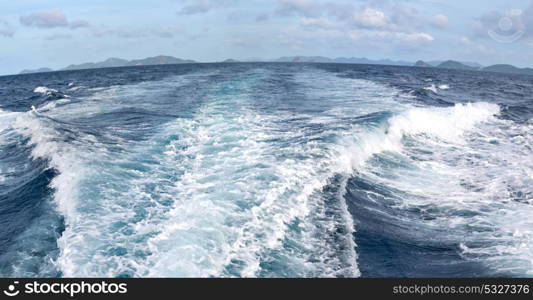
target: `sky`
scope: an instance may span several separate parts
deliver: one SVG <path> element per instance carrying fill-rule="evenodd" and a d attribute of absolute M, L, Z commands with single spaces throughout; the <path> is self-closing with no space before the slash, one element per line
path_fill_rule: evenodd
<path fill-rule="evenodd" d="M 522 67 L 533 67 L 533 0 L 404 0 L 400 1 L 386 0 L 120 0 L 0 0 L 0 75 L 13 74 L 25 69 L 48 67 L 56 69 L 72 64 L 101 61 L 111 57 L 136 59 L 159 55 L 167 55 L 204 62 L 220 61 L 230 58 L 242 60 L 259 59 L 270 59 L 287 56 L 365 57 L 372 59 L 387 59 L 410 61 L 451 59 L 477 62 L 484 65 L 507 63 Z"/>

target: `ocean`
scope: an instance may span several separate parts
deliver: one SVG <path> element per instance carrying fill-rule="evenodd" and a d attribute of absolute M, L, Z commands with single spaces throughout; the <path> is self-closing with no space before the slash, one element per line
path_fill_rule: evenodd
<path fill-rule="evenodd" d="M 79 70 L 0 77 L 0 277 L 530 277 L 533 273 L 533 77 L 482 72 L 424 68 L 365 65 L 274 63 L 232 63 L 224 64 L 192 64 Z"/>

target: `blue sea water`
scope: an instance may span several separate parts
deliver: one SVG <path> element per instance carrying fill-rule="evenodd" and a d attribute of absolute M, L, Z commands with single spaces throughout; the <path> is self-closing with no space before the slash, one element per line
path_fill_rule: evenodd
<path fill-rule="evenodd" d="M 466 71 L 385 66 L 324 64 L 237 63 L 152 66 L 57 72 L 0 77 L 0 276 L 9 277 L 420 277 L 533 276 L 533 77 Z"/>

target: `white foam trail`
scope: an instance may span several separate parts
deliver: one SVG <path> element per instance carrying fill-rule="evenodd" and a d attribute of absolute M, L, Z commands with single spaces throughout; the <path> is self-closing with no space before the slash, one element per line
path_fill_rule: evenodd
<path fill-rule="evenodd" d="M 433 84 L 427 87 L 424 87 L 425 90 L 428 90 L 433 92 L 434 93 L 438 93 L 437 86 L 436 88 L 435 84 Z"/>
<path fill-rule="evenodd" d="M 359 276 L 356 261 L 353 222 L 342 197 L 346 178 L 352 170 L 343 162 L 351 156 L 349 147 L 343 145 L 345 136 L 353 135 L 353 128 L 343 123 L 354 114 L 377 112 L 387 105 L 376 101 L 386 101 L 393 94 L 391 90 L 365 81 L 349 80 L 339 83 L 336 76 L 315 73 L 330 90 L 314 86 L 323 94 L 314 100 L 319 105 L 331 105 L 326 114 L 332 118 L 319 121 L 335 129 L 323 130 L 286 128 L 284 123 L 295 118 L 313 125 L 315 116 L 302 114 L 296 117 L 293 113 L 262 113 L 253 109 L 254 100 L 246 93 L 250 84 L 270 74 L 258 71 L 235 82 L 231 81 L 210 89 L 214 92 L 192 119 L 179 119 L 162 127 L 162 131 L 151 140 L 139 145 L 124 145 L 128 150 L 119 158 L 88 137 L 81 136 L 87 143 L 62 145 L 54 138 L 41 138 L 49 132 L 26 120 L 19 127 L 33 137 L 35 155 L 47 157 L 61 173 L 53 182 L 62 211 L 66 216 L 67 228 L 58 242 L 62 252 L 57 263 L 64 276 L 217 276 Z M 321 191 L 338 174 L 344 175 L 333 211 L 327 212 Z M 52 112 L 55 118 L 81 112 L 92 114 L 102 110 L 100 101 L 84 101 L 83 110 L 77 110 L 78 104 L 70 104 Z M 335 250 L 339 246 L 326 241 L 339 233 L 337 228 L 343 229 L 343 250 Z M 349 97 L 353 103 L 341 110 L 334 102 L 347 102 L 341 97 Z M 272 270 L 261 268 L 264 263 L 273 263 Z M 123 105 L 119 100 L 110 100 L 108 105 Z M 332 103 L 323 102 L 321 96 L 332 97 Z M 366 100 L 353 98 L 354 91 Z M 309 142 L 295 144 L 301 138 Z M 390 107 L 400 107 L 391 101 Z M 286 249 L 285 244 L 295 245 Z"/>
<path fill-rule="evenodd" d="M 57 90 L 46 87 L 40 86 L 38 87 L 36 87 L 33 92 L 36 93 L 44 94 L 49 95 L 53 93 L 59 92 Z"/>
<path fill-rule="evenodd" d="M 150 224 L 158 222 L 165 209 L 164 205 L 157 201 L 168 202 L 171 197 L 165 177 L 171 175 L 173 171 L 163 166 L 154 166 L 145 161 L 155 144 L 138 145 L 133 141 L 124 140 L 112 132 L 99 133 L 99 137 L 121 147 L 119 157 L 97 138 L 89 134 L 78 133 L 75 140 L 68 143 L 62 142 L 58 137 L 62 135 L 53 129 L 55 125 L 45 118 L 21 119 L 19 130 L 31 138 L 31 143 L 35 145 L 33 156 L 49 159 L 49 165 L 59 171 L 59 175 L 54 178 L 51 185 L 55 191 L 54 197 L 60 212 L 65 218 L 66 228 L 58 242 L 61 253 L 55 264 L 65 277 L 82 276 L 97 276 L 112 277 L 122 275 L 135 276 L 132 270 L 140 269 L 146 253 L 146 245 L 134 243 L 136 238 L 140 240 L 153 233 L 142 231 L 142 227 L 156 228 Z M 73 118 L 88 117 L 126 107 L 135 103 L 136 107 L 150 106 L 147 100 L 141 103 L 137 100 L 185 83 L 180 77 L 167 79 L 160 87 L 143 90 L 143 84 L 130 86 L 109 87 L 90 97 L 57 109 L 45 111 L 46 115 L 63 120 Z M 151 209 L 146 219 L 136 217 L 137 209 Z M 149 177 L 152 172 L 156 174 L 163 171 L 162 177 L 146 182 L 143 177 Z M 153 185 L 157 185 L 157 191 L 145 191 Z M 147 175 L 136 168 L 149 170 Z"/>
<path fill-rule="evenodd" d="M 533 204 L 533 155 L 531 151 L 533 144 L 533 126 L 515 124 L 510 121 L 498 120 L 488 124 L 469 137 L 469 144 L 465 152 L 470 154 L 466 158 L 460 156 L 454 164 L 456 171 L 462 175 L 462 186 L 468 187 L 467 192 L 456 192 L 456 199 L 460 199 L 461 206 L 477 209 L 485 213 L 468 220 L 456 218 L 454 223 L 458 226 L 468 224 L 473 227 L 479 227 L 483 230 L 476 230 L 472 235 L 473 239 L 464 239 L 462 245 L 466 257 L 482 261 L 495 270 L 508 270 L 519 276 L 533 276 L 533 226 L 531 205 Z M 475 240 L 485 241 L 486 245 L 476 245 Z M 461 191 L 460 187 L 456 188 Z"/>
<path fill-rule="evenodd" d="M 338 199 L 341 220 L 325 218 L 324 204 L 314 194 L 329 184 L 335 173 L 350 176 L 355 169 L 360 169 L 373 155 L 386 151 L 401 151 L 403 138 L 408 135 L 428 134 L 438 139 L 458 140 L 475 125 L 491 118 L 499 112 L 499 106 L 485 103 L 459 104 L 451 108 L 409 108 L 392 100 L 394 92 L 368 82 L 312 74 L 303 76 L 301 84 L 321 82 L 320 86 L 308 87 L 308 92 L 318 99 L 329 96 L 331 108 L 318 119 L 313 116 L 298 116 L 314 123 L 331 126 L 340 123 L 349 116 L 369 114 L 383 109 L 392 110 L 407 109 L 404 113 L 390 119 L 387 132 L 381 128 L 371 131 L 365 126 L 357 127 L 346 126 L 335 131 L 337 144 L 312 143 L 300 145 L 290 144 L 302 136 L 312 140 L 313 132 L 287 132 L 276 126 L 295 116 L 274 115 L 260 115 L 246 108 L 249 99 L 235 100 L 230 103 L 224 98 L 211 101 L 196 118 L 188 123 L 181 121 L 175 130 L 186 130 L 181 135 L 188 137 L 172 144 L 167 154 L 189 167 L 177 185 L 179 192 L 187 200 L 177 202 L 160 234 L 150 240 L 153 264 L 148 272 L 149 276 L 238 276 L 253 277 L 265 273 L 260 267 L 264 253 L 275 253 L 283 258 L 299 276 L 359 276 L 356 262 L 357 256 L 352 236 L 355 229 L 344 199 L 346 177 L 341 181 Z M 343 258 L 335 257 L 325 243 L 327 230 L 317 237 L 317 229 L 331 228 L 345 226 L 348 251 Z M 282 241 L 300 242 L 313 252 L 293 252 L 291 257 L 281 246 Z M 234 201 L 227 202 L 226 197 L 238 197 L 253 207 L 244 214 L 233 212 Z M 242 169 L 254 170 L 257 163 L 264 166 L 258 174 L 270 178 L 269 183 L 241 175 Z M 295 220 L 302 220 L 302 234 L 295 240 L 288 226 Z M 299 156 L 299 160 L 287 159 L 277 162 L 275 152 Z M 211 152 L 213 145 L 225 146 L 224 140 L 235 142 L 227 150 Z M 282 139 L 288 142 L 286 148 L 262 142 Z M 353 103 L 345 98 L 353 96 L 355 91 L 358 97 Z M 322 263 L 309 264 L 310 255 Z M 228 216 L 238 227 L 226 224 Z M 329 134 L 321 130 L 320 136 Z M 343 102 L 340 108 L 335 101 Z M 346 268 L 346 260 L 352 264 Z M 227 110 L 237 114 L 233 117 Z M 346 90 L 347 85 L 355 90 Z"/>
<path fill-rule="evenodd" d="M 186 131 L 182 135 L 188 138 L 175 141 L 166 153 L 182 164 L 190 165 L 181 179 L 176 184 L 184 200 L 177 202 L 160 234 L 150 240 L 153 264 L 149 271 L 148 276 L 232 276 L 255 277 L 267 272 L 260 267 L 266 253 L 276 252 L 285 263 L 291 265 L 292 276 L 337 276 L 357 276 L 355 245 L 352 238 L 354 228 L 343 199 L 339 201 L 344 208 L 344 215 L 340 216 L 347 232 L 348 258 L 337 259 L 330 248 L 319 254 L 313 245 L 324 244 L 323 240 L 316 240 L 317 233 L 324 239 L 328 232 L 316 232 L 315 224 L 311 223 L 310 213 L 324 205 L 319 198 L 313 195 L 326 186 L 333 175 L 344 171 L 345 167 L 337 163 L 339 151 L 324 145 L 316 144 L 290 145 L 304 133 L 288 131 L 278 127 L 283 121 L 295 116 L 257 114 L 246 107 L 253 102 L 245 97 L 241 99 L 233 97 L 229 99 L 223 97 L 211 100 L 195 119 L 189 122 L 180 121 L 175 130 Z M 300 229 L 304 232 L 294 241 L 289 225 L 297 220 L 301 220 Z M 304 244 L 292 249 L 292 256 L 283 249 L 282 242 L 287 241 Z M 324 228 L 332 228 L 338 220 L 327 220 L 324 216 Z M 285 146 L 272 144 L 275 139 L 288 142 Z M 323 259 L 322 264 L 309 262 L 312 256 L 316 260 Z M 288 157 L 280 161 L 277 153 L 284 153 Z M 361 82 L 347 80 L 352 86 L 355 82 L 361 89 Z M 350 267 L 341 264 L 343 260 L 349 261 Z M 251 208 L 239 208 L 240 204 Z"/>
<path fill-rule="evenodd" d="M 459 104 L 452 108 L 437 108 L 411 109 L 389 120 L 388 133 L 368 146 L 370 153 L 385 150 L 402 157 L 397 159 L 409 164 L 411 168 L 395 168 L 374 162 L 360 169 L 362 174 L 370 180 L 406 194 L 395 200 L 398 210 L 420 211 L 430 217 L 417 220 L 404 220 L 408 222 L 415 222 L 420 231 L 417 235 L 429 234 L 426 239 L 459 244 L 465 259 L 478 261 L 497 272 L 509 272 L 520 277 L 533 274 L 533 235 L 530 206 L 533 202 L 532 177 L 533 162 L 531 152 L 533 141 L 531 126 L 518 124 L 493 117 L 500 113 L 497 105 L 485 103 Z M 412 140 L 408 145 L 400 140 L 400 136 L 408 137 Z"/>

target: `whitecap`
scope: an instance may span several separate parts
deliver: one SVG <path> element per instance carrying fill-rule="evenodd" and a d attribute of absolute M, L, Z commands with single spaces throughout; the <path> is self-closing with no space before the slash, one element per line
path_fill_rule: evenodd
<path fill-rule="evenodd" d="M 434 93 L 438 93 L 437 87 L 433 84 L 427 87 L 424 87 L 425 90 L 428 90 L 433 92 Z"/>
<path fill-rule="evenodd" d="M 58 91 L 54 89 L 49 88 L 41 86 L 37 87 L 36 87 L 33 92 L 42 94 L 49 95 L 53 93 L 57 93 Z"/>

